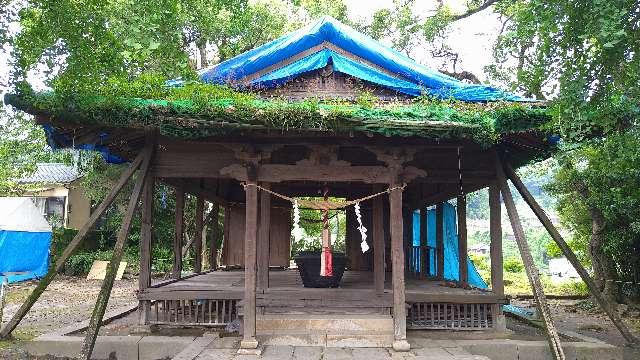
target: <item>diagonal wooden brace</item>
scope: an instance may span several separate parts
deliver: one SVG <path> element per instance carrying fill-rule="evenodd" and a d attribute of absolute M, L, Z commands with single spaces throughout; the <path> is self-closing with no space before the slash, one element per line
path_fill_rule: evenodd
<path fill-rule="evenodd" d="M 125 185 L 142 163 L 143 155 L 141 152 L 134 160 L 121 176 L 116 185 L 112 188 L 110 192 L 91 215 L 85 224 L 78 232 L 64 250 L 55 263 L 51 265 L 46 275 L 41 279 L 36 287 L 7 324 L 0 332 L 0 338 L 7 338 L 28 312 L 55 277 L 63 268 L 65 263 L 75 252 L 79 247 L 87 234 L 112 203 Z"/>
<path fill-rule="evenodd" d="M 518 246 L 533 293 L 536 303 L 539 312 L 545 325 L 548 340 L 553 357 L 557 360 L 564 360 L 565 356 L 561 344 L 559 336 L 555 328 L 539 276 L 538 270 L 535 265 L 525 235 L 513 198 L 504 173 L 500 159 L 496 154 L 496 173 L 498 184 L 501 190 L 503 198 L 512 227 L 515 239 Z"/>
<path fill-rule="evenodd" d="M 604 298 L 593 280 L 587 271 L 582 265 L 575 254 L 555 227 L 542 208 L 535 199 L 515 172 L 513 168 L 507 162 L 503 162 L 503 164 L 506 175 L 512 182 L 515 187 L 543 225 L 559 247 L 564 255 L 576 270 L 585 283 L 591 294 L 596 300 L 602 309 L 609 317 L 621 334 L 630 345 L 639 345 L 640 341 L 632 334 L 613 309 L 612 305 Z"/>

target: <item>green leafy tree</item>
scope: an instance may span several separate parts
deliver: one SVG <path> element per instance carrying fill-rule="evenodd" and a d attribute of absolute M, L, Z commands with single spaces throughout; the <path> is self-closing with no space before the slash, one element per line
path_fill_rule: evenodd
<path fill-rule="evenodd" d="M 17 113 L 7 113 L 4 108 L 0 108 L 0 195 L 18 195 L 29 190 L 31 185 L 21 184 L 18 180 L 32 174 L 36 169 L 37 162 L 71 162 L 72 158 L 70 152 L 51 152 L 46 142 L 46 138 L 42 128 L 32 123 L 25 115 Z"/>

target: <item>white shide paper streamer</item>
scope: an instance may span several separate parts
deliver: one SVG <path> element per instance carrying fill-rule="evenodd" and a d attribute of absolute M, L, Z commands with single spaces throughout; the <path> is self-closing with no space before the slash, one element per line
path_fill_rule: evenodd
<path fill-rule="evenodd" d="M 297 200 L 294 200 L 293 205 L 293 232 L 294 240 L 297 242 L 301 240 L 303 235 L 303 232 L 302 227 L 301 229 L 299 225 L 300 219 L 300 215 L 299 206 Z"/>
<path fill-rule="evenodd" d="M 362 238 L 361 245 L 362 254 L 369 250 L 369 247 L 366 241 L 367 236 L 366 233 L 367 229 L 363 226 L 362 221 L 360 210 L 360 206 L 359 202 L 354 205 L 354 206 L 358 224 L 358 229 L 360 232 Z"/>

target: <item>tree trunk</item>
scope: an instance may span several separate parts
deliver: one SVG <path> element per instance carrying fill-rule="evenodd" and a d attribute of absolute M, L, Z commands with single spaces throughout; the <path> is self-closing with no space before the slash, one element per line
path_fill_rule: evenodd
<path fill-rule="evenodd" d="M 592 229 L 591 236 L 589 243 L 589 252 L 592 262 L 592 266 L 594 273 L 594 280 L 605 299 L 612 303 L 620 301 L 620 294 L 619 287 L 615 280 L 617 280 L 617 273 L 615 267 L 615 263 L 609 254 L 604 250 L 605 242 L 604 234 L 606 223 L 604 215 L 600 209 L 594 206 L 589 204 L 589 190 L 586 184 L 582 181 L 577 181 L 575 185 L 576 192 L 580 195 L 587 205 L 591 218 Z"/>
<path fill-rule="evenodd" d="M 605 219 L 600 209 L 590 206 L 589 209 L 592 220 L 592 231 L 589 246 L 589 252 L 592 260 L 592 264 L 594 271 L 594 276 L 599 287 L 604 297 L 611 302 L 618 302 L 620 297 L 618 284 L 613 280 L 617 280 L 617 274 L 613 260 L 604 250 L 605 242 L 604 234 L 605 226 Z"/>
<path fill-rule="evenodd" d="M 200 57 L 200 69 L 204 69 L 208 66 L 207 53 L 206 47 L 207 43 L 206 41 L 205 41 L 198 44 L 198 48 Z"/>

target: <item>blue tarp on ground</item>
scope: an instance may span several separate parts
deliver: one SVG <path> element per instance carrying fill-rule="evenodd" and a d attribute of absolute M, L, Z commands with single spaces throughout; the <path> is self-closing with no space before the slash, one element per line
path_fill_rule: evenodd
<path fill-rule="evenodd" d="M 487 85 L 469 84 L 428 68 L 395 50 L 326 15 L 317 22 L 209 68 L 199 71 L 200 78 L 205 82 L 219 84 L 235 84 L 248 76 L 256 74 L 284 61 L 293 61 L 264 74 L 249 82 L 251 86 L 271 88 L 279 85 L 300 74 L 322 68 L 329 64 L 333 65 L 334 70 L 411 96 L 428 95 L 445 99 L 452 98 L 465 101 L 493 101 L 498 100 L 519 101 L 524 99 Z M 354 54 L 358 61 L 343 53 Z M 180 84 L 178 80 L 169 84 Z"/>
<path fill-rule="evenodd" d="M 10 283 L 42 277 L 46 274 L 49 264 L 49 252 L 52 236 L 52 230 L 50 226 L 29 198 L 0 198 L 0 278 L 6 277 Z"/>
<path fill-rule="evenodd" d="M 457 215 L 456 208 L 446 201 L 443 208 L 444 252 L 444 278 L 450 280 L 455 281 L 459 279 L 459 265 L 458 246 L 457 223 Z M 436 219 L 435 208 L 427 209 L 427 238 L 428 246 L 435 248 L 436 244 Z M 479 274 L 471 260 L 467 256 L 468 280 L 470 285 L 485 289 L 489 287 Z M 420 212 L 413 212 L 413 246 L 420 246 Z M 430 258 L 430 267 L 429 272 L 431 276 L 436 276 L 436 263 L 435 252 L 431 251 L 429 256 Z M 419 261 L 417 264 L 418 268 L 419 270 Z"/>

